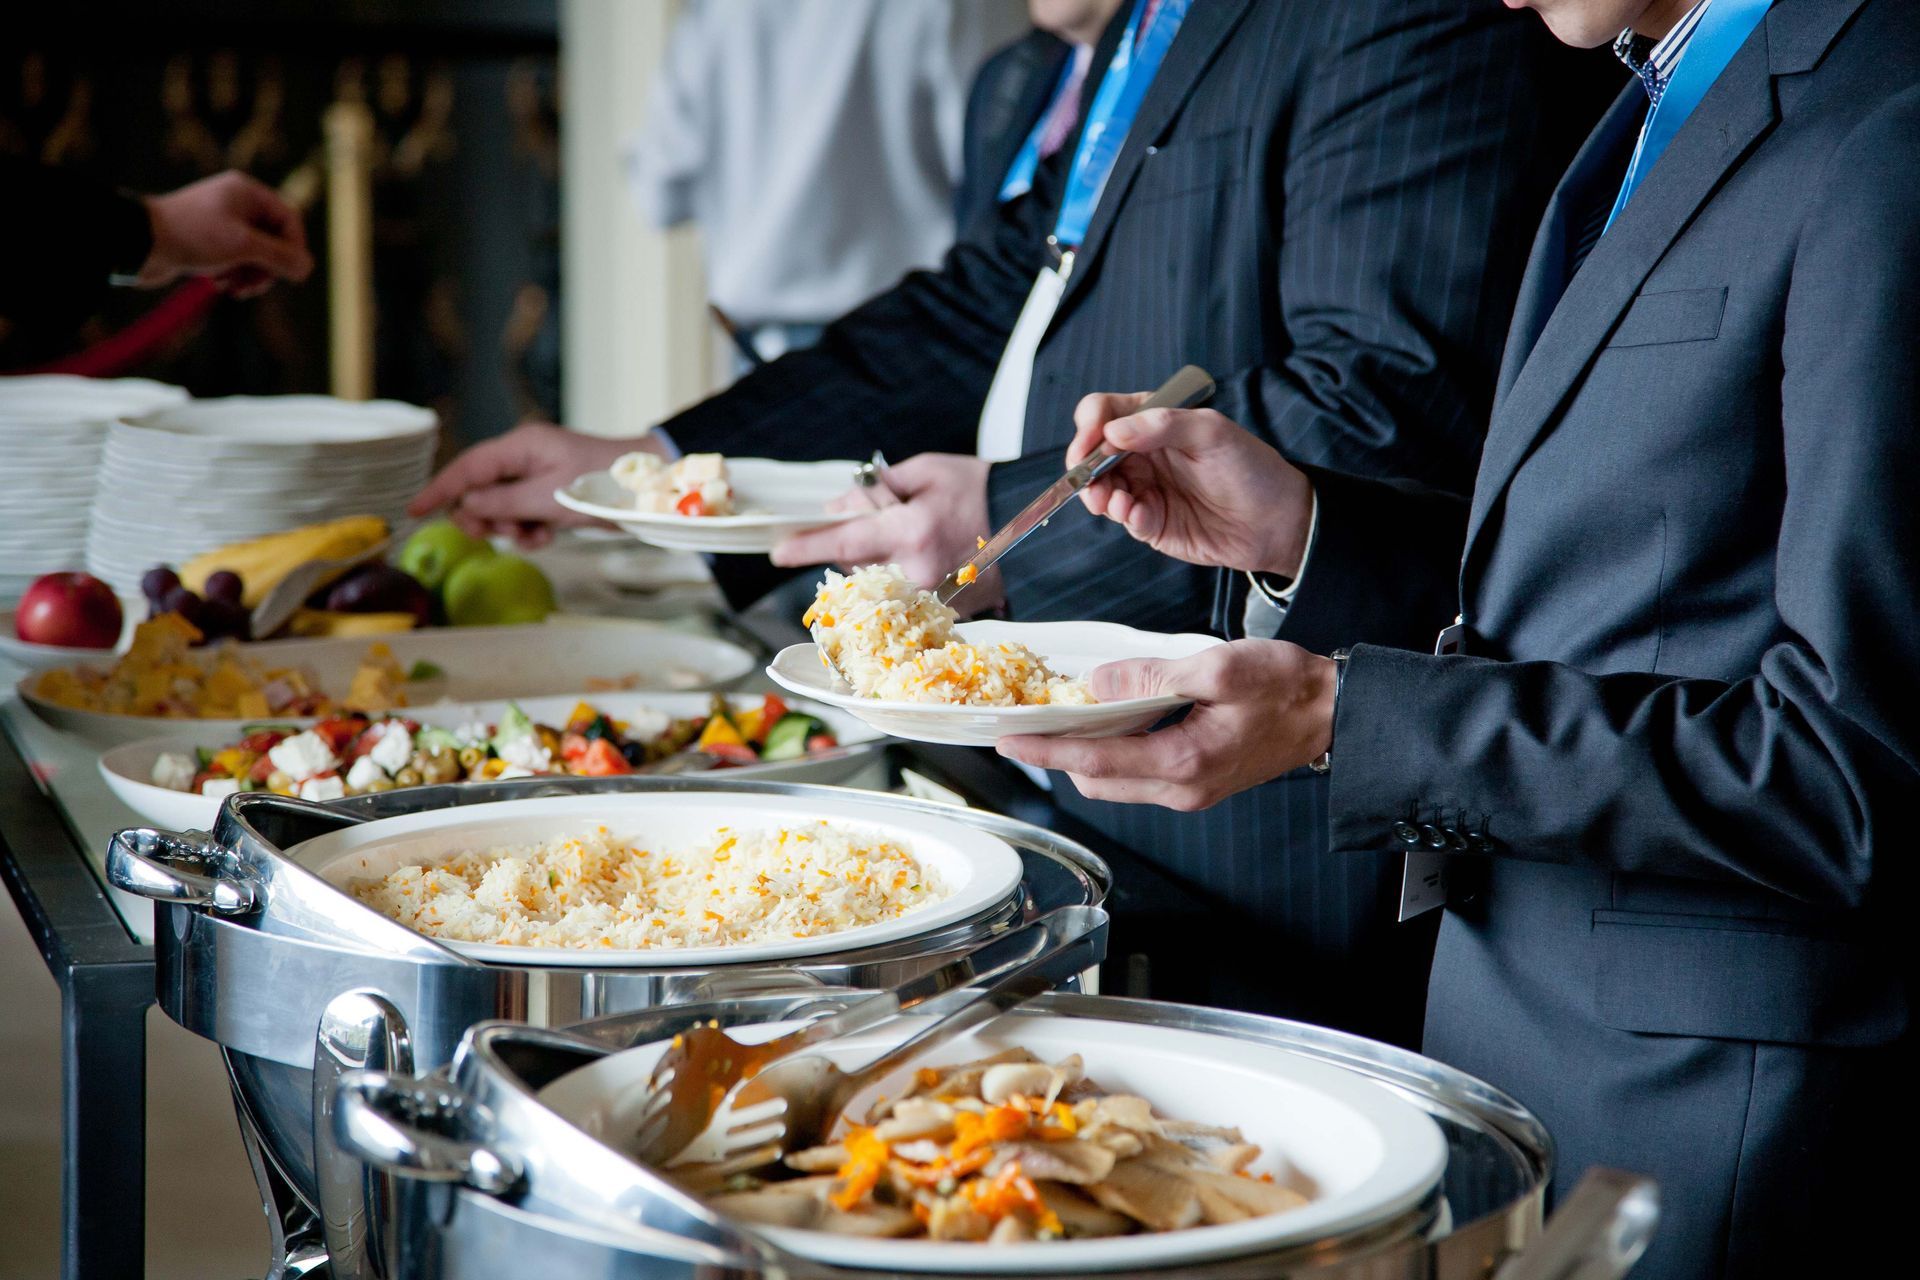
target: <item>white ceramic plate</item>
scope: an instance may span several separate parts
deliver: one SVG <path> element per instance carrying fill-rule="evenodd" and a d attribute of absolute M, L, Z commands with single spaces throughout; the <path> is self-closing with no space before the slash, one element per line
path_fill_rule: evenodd
<path fill-rule="evenodd" d="M 150 380 L 136 378 L 102 379 L 57 374 L 0 377 L 0 417 L 29 416 L 39 418 L 57 417 L 74 420 L 109 420 L 132 414 L 141 414 L 186 402 L 189 397 L 184 389 Z"/>
<path fill-rule="evenodd" d="M 952 745 L 991 746 L 1001 737 L 1020 734 L 1089 738 L 1120 736 L 1145 729 L 1190 700 L 1169 696 L 1085 705 L 982 707 L 884 701 L 857 697 L 837 685 L 812 642 L 783 648 L 766 671 L 772 680 L 793 692 L 845 710 L 883 732 L 904 739 Z M 1106 662 L 1141 657 L 1172 659 L 1188 658 L 1223 641 L 1207 635 L 1154 633 L 1104 622 L 1017 623 L 986 621 L 960 624 L 957 630 L 962 639 L 979 644 L 1018 642 L 1038 653 L 1055 672 L 1077 677 Z"/>
<path fill-rule="evenodd" d="M 461 850 L 530 844 L 604 825 L 612 838 L 643 840 L 654 848 L 688 847 L 710 838 L 721 826 L 739 829 L 815 823 L 823 819 L 906 844 L 920 862 L 934 869 L 953 890 L 948 898 L 891 921 L 818 937 L 724 947 L 619 950 L 512 946 L 444 941 L 444 945 L 480 961 L 598 968 L 619 967 L 674 968 L 770 962 L 878 945 L 938 930 L 995 908 L 1017 890 L 1024 870 L 1018 854 L 1001 840 L 964 824 L 916 815 L 910 822 L 856 793 L 811 800 L 720 792 L 693 792 L 540 798 L 432 811 L 361 824 L 296 845 L 286 854 L 335 885 L 384 875 L 400 866 L 434 862 Z"/>
<path fill-rule="evenodd" d="M 429 409 L 388 400 L 348 401 L 325 396 L 289 395 L 261 397 L 238 396 L 195 401 L 149 414 L 132 425 L 116 425 L 111 435 L 147 453 L 178 458 L 275 458 L 298 452 L 316 456 L 366 456 L 373 453 L 408 455 L 437 427 L 437 416 Z"/>
<path fill-rule="evenodd" d="M 238 735 L 215 731 L 197 724 L 183 724 L 179 731 L 115 747 L 101 755 L 98 768 L 111 791 L 146 820 L 174 830 L 209 830 L 218 813 L 221 800 L 162 787 L 149 781 L 155 760 L 166 751 L 192 755 L 196 748 L 216 749 L 234 741 Z M 562 725 L 577 702 L 585 700 L 615 720 L 631 720 L 648 709 L 679 719 L 707 713 L 709 694 L 663 692 L 568 695 L 514 700 L 537 724 Z M 850 750 L 805 758 L 728 768 L 713 773 L 716 778 L 835 784 L 849 780 L 869 763 L 869 750 Z M 507 700 L 473 703 L 454 703 L 407 709 L 404 714 L 427 725 L 452 729 L 476 722 L 497 724 L 506 710 Z M 863 748 L 882 740 L 883 735 L 843 712 L 809 702 L 791 702 L 791 709 L 815 716 L 828 725 L 843 748 Z M 270 718 L 262 723 L 309 725 L 313 718 Z M 758 695 L 732 699 L 742 710 L 761 705 Z"/>
<path fill-rule="evenodd" d="M 384 636 L 265 641 L 241 646 L 243 653 L 265 668 L 300 667 L 311 673 L 328 693 L 341 697 L 373 642 L 386 642 L 404 670 L 421 660 L 442 667 L 447 677 L 418 686 L 411 696 L 425 706 L 450 699 L 462 703 L 559 695 L 595 696 L 588 687 L 596 682 L 633 680 L 635 689 L 681 690 L 731 685 L 752 672 L 755 660 L 746 650 L 725 641 L 635 621 L 558 619 L 528 626 L 433 628 Z M 75 710 L 47 702 L 32 694 L 33 676 L 18 685 L 22 701 L 46 722 L 101 744 L 132 742 L 175 727 L 232 734 L 252 720 L 189 720 L 117 715 Z"/>
<path fill-rule="evenodd" d="M 794 1254 L 844 1266 L 909 1274 L 1080 1274 L 1173 1266 L 1263 1252 L 1388 1220 L 1420 1203 L 1437 1183 L 1447 1160 L 1444 1138 L 1433 1119 L 1372 1080 L 1281 1048 L 1222 1035 L 1132 1023 L 1036 1014 L 1001 1018 L 927 1055 L 927 1064 L 959 1063 L 1018 1045 L 1047 1061 L 1082 1054 L 1088 1077 L 1108 1090 L 1145 1096 L 1163 1117 L 1240 1128 L 1263 1152 L 1252 1168 L 1311 1195 L 1310 1203 L 1290 1212 L 1228 1225 L 1111 1238 L 997 1246 L 856 1238 L 788 1228 L 752 1228 Z M 540 1101 L 595 1138 L 619 1150 L 637 1127 L 648 1076 L 666 1044 L 654 1043 L 616 1054 L 561 1077 L 539 1092 Z M 910 1015 L 876 1032 L 825 1046 L 821 1051 L 843 1066 L 858 1065 L 917 1029 Z M 897 1092 L 917 1062 L 855 1097 L 848 1113 L 861 1115 L 874 1097 Z M 743 1040 L 772 1038 L 794 1024 L 771 1024 L 734 1031 Z"/>
<path fill-rule="evenodd" d="M 737 515 L 696 517 L 642 513 L 631 508 L 630 495 L 605 471 L 586 474 L 553 495 L 560 504 L 579 513 L 614 523 L 641 541 L 666 549 L 713 553 L 766 553 L 790 534 L 854 518 L 862 512 L 834 514 L 825 510 L 828 501 L 852 488 L 858 463 L 847 461 L 797 463 L 755 458 L 728 458 L 727 464 Z"/>

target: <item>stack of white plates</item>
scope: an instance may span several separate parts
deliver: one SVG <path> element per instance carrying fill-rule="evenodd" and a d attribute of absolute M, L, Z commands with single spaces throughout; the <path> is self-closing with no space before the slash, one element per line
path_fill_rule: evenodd
<path fill-rule="evenodd" d="M 62 375 L 0 377 L 0 603 L 15 600 L 40 574 L 85 568 L 89 511 L 105 440 L 112 421 L 186 402 L 185 390 L 141 379 L 93 379 Z"/>
<path fill-rule="evenodd" d="M 124 595 L 139 596 L 139 581 L 147 569 L 162 564 L 175 566 L 216 547 L 296 527 L 366 513 L 399 523 L 406 503 L 430 477 L 437 427 L 436 415 L 426 409 L 390 401 L 352 402 L 312 396 L 202 399 L 109 428 L 86 548 L 88 569 Z"/>

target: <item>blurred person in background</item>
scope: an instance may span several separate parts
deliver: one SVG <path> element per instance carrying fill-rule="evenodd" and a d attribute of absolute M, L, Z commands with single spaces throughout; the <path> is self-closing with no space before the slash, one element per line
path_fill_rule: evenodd
<path fill-rule="evenodd" d="M 1458 544 L 1521 262 L 1505 249 L 1535 226 L 1554 178 L 1623 76 L 1616 63 L 1587 79 L 1534 23 L 1481 0 L 1353 0 L 1337 5 L 1220 0 L 1134 0 L 1117 10 L 1096 45 L 1076 135 L 1036 167 L 1032 187 L 967 229 L 939 271 L 918 273 L 830 325 L 814 348 L 786 356 L 637 441 L 600 439 L 532 423 L 462 455 L 414 501 L 416 514 L 445 505 L 469 530 L 543 535 L 546 524 L 569 522 L 552 491 L 635 447 L 823 459 L 916 453 L 892 471 L 908 501 L 783 543 L 773 558 L 785 566 L 894 560 L 924 585 L 934 583 L 1060 474 L 1079 395 L 1099 385 L 1155 385 L 1188 361 L 1209 368 L 1221 382 L 1215 402 L 1294 459 L 1439 495 L 1447 517 L 1394 526 L 1409 542 Z M 1303 769 L 1200 815 L 1131 810 L 1055 790 L 1062 808 L 1182 882 L 1205 909 L 1174 918 L 1151 905 L 1114 931 L 1152 940 L 1152 995 L 1282 1013 L 1406 1043 L 1417 1034 L 1432 927 L 1396 928 L 1398 874 L 1374 861 L 1327 859 L 1326 780 Z M 1020 547 L 971 591 L 969 603 L 1027 620 L 1110 620 L 1156 631 L 1243 630 L 1251 621 L 1300 642 L 1428 644 L 1423 620 L 1453 593 L 1452 574 L 1408 572 L 1327 585 L 1294 609 L 1288 582 L 1218 576 L 1153 554 L 1115 527 L 1074 518 Z M 776 582 L 765 561 L 716 556 L 715 575 L 737 605 Z"/>
<path fill-rule="evenodd" d="M 740 368 L 813 343 L 824 325 L 916 269 L 936 265 L 954 237 L 953 192 L 961 171 L 961 140 L 968 84 L 987 54 L 1017 35 L 1026 22 L 1020 0 L 690 0 L 677 22 L 653 91 L 647 121 L 627 151 L 628 176 L 643 215 L 658 228 L 694 223 L 701 231 L 708 295 L 740 347 Z"/>
<path fill-rule="evenodd" d="M 977 75 L 967 103 L 962 177 L 955 197 L 957 223 L 963 230 L 1000 203 L 1028 193 L 1039 164 L 1054 155 L 1072 136 L 1080 114 L 1081 94 L 1092 61 L 1093 47 L 1118 10 L 1122 0 L 1028 0 L 1027 9 L 1035 30 L 991 57 Z"/>
<path fill-rule="evenodd" d="M 265 292 L 277 280 L 302 281 L 314 268 L 300 215 L 272 189 L 242 173 L 228 170 L 164 194 L 144 196 L 120 192 L 68 172 L 18 158 L 0 158 L 0 314 L 16 322 L 48 311 L 67 317 L 85 313 L 113 283 L 156 289 L 191 275 L 213 277 L 223 291 L 245 299 Z"/>

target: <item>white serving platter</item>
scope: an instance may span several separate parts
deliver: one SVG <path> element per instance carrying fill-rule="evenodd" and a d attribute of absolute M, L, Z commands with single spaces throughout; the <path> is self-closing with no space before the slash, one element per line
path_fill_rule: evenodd
<path fill-rule="evenodd" d="M 179 730 L 115 747 L 102 754 L 97 767 L 110 790 L 145 820 L 173 830 L 211 830 L 222 800 L 167 788 L 150 782 L 155 761 L 164 752 L 192 755 L 197 748 L 216 749 L 237 740 L 235 734 L 214 731 L 196 722 L 178 722 Z M 814 716 L 828 725 L 841 747 L 818 756 L 718 769 L 711 776 L 827 785 L 846 782 L 867 765 L 873 746 L 885 740 L 882 734 L 844 712 L 808 701 L 790 702 L 790 709 Z M 585 701 L 615 720 L 630 721 L 650 710 L 677 720 L 707 713 L 711 696 L 703 693 L 621 693 L 556 696 L 511 700 L 538 724 L 563 725 L 576 702 Z M 451 703 L 407 709 L 403 714 L 426 725 L 454 729 L 472 723 L 498 724 L 510 700 L 470 703 Z M 311 725 L 314 718 L 270 718 L 262 723 Z M 731 699 L 742 710 L 761 704 L 758 695 Z"/>
<path fill-rule="evenodd" d="M 557 503 L 578 513 L 611 522 L 641 541 L 665 549 L 712 553 L 765 554 L 791 534 L 855 518 L 864 512 L 830 513 L 826 503 L 853 487 L 858 464 L 851 461 L 793 462 L 751 458 L 728 458 L 727 467 L 738 515 L 697 517 L 639 512 L 631 506 L 631 495 L 606 471 L 589 472 L 553 494 Z"/>
<path fill-rule="evenodd" d="M 1418 1205 L 1437 1185 L 1447 1160 L 1444 1136 L 1428 1115 L 1372 1080 L 1329 1064 L 1305 1059 L 1280 1047 L 1199 1031 L 1053 1015 L 1005 1016 L 929 1054 L 853 1098 L 847 1114 L 861 1116 L 876 1096 L 896 1094 L 919 1066 L 964 1062 L 1019 1045 L 1049 1063 L 1079 1053 L 1088 1078 L 1110 1092 L 1144 1096 L 1166 1118 L 1237 1128 L 1263 1151 L 1251 1168 L 1310 1196 L 1309 1204 L 1288 1212 L 1231 1224 L 1121 1237 L 1000 1245 L 858 1238 L 790 1228 L 752 1227 L 785 1250 L 820 1262 L 900 1274 L 1082 1274 L 1170 1267 L 1264 1252 L 1383 1222 Z M 652 1067 L 667 1046 L 663 1041 L 615 1054 L 561 1077 L 539 1092 L 540 1101 L 596 1139 L 621 1151 L 637 1129 Z M 847 1068 L 865 1062 L 918 1029 L 910 1015 L 876 1031 L 823 1046 L 818 1051 Z M 733 1030 L 743 1040 L 767 1040 L 797 1024 L 779 1023 Z"/>
<path fill-rule="evenodd" d="M 716 689 L 730 686 L 752 672 L 756 660 L 744 649 L 727 641 L 633 620 L 559 620 L 524 626 L 431 628 L 382 636 L 276 640 L 239 646 L 245 656 L 265 668 L 298 667 L 310 673 L 330 696 L 342 697 L 372 643 L 387 643 L 403 670 L 422 660 L 443 669 L 445 676 L 410 688 L 408 701 L 427 706 L 441 701 L 472 702 L 580 694 L 591 698 L 596 684 L 632 682 L 630 686 L 599 691 Z M 21 700 L 45 722 L 101 744 L 133 742 L 179 726 L 232 734 L 253 720 L 198 720 L 106 714 L 72 709 L 45 701 L 32 692 L 35 677 L 29 675 L 18 684 Z"/>
<path fill-rule="evenodd" d="M 1143 730 L 1191 700 L 1174 695 L 1081 705 L 986 707 L 888 701 L 858 697 L 836 681 L 811 642 L 783 648 L 766 671 L 771 680 L 793 692 L 851 713 L 882 732 L 905 739 L 950 745 L 991 746 L 1000 738 L 1013 735 L 1095 738 L 1121 736 Z M 1026 645 L 1062 676 L 1077 677 L 1104 663 L 1130 658 L 1183 659 L 1224 642 L 1215 637 L 1192 633 L 1168 634 L 1143 631 L 1114 623 L 1084 622 L 1023 623 L 983 621 L 962 624 L 955 630 L 964 641 L 983 645 L 1010 642 Z"/>
<path fill-rule="evenodd" d="M 531 947 L 436 940 L 468 957 L 485 962 L 603 968 L 678 968 L 730 964 L 760 964 L 867 947 L 923 935 L 975 917 L 1004 903 L 1019 887 L 1024 868 L 1018 854 L 1002 840 L 964 824 L 917 814 L 909 820 L 856 794 L 805 799 L 720 792 L 687 792 L 538 798 L 430 811 L 355 825 L 293 846 L 286 854 L 337 887 L 346 888 L 351 881 L 378 878 L 401 866 L 434 863 L 463 850 L 534 844 L 604 825 L 613 839 L 642 841 L 652 849 L 688 848 L 708 839 L 722 826 L 740 830 L 816 825 L 822 820 L 902 843 L 952 889 L 948 897 L 890 921 L 815 937 L 728 946 L 637 949 Z"/>

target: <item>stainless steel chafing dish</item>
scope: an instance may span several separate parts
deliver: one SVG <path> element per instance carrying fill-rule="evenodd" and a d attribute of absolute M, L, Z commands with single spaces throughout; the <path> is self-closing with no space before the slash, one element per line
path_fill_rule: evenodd
<path fill-rule="evenodd" d="M 850 1280 L 884 1273 L 845 1270 L 798 1258 L 706 1209 L 574 1129 L 534 1098 L 539 1088 L 605 1053 L 666 1037 L 700 1020 L 730 1025 L 779 1020 L 845 1004 L 854 993 L 826 997 L 754 996 L 609 1018 L 561 1032 L 504 1024 L 476 1027 L 449 1066 L 420 1080 L 360 1071 L 342 1077 L 336 1121 L 342 1143 L 374 1174 L 395 1176 L 368 1204 L 369 1274 L 423 1280 L 507 1280 L 550 1273 L 609 1280 L 691 1280 L 695 1277 L 811 1277 Z M 1169 1280 L 1416 1280 L 1592 1280 L 1624 1274 L 1644 1247 L 1658 1214 L 1652 1185 L 1608 1170 L 1591 1174 L 1542 1232 L 1542 1208 L 1553 1149 L 1538 1121 L 1508 1097 L 1477 1080 L 1420 1056 L 1325 1029 L 1247 1014 L 1084 995 L 1054 994 L 1031 1003 L 1011 1017 L 1046 1015 L 1146 1023 L 1260 1042 L 1374 1078 L 1431 1115 L 1444 1133 L 1449 1155 L 1441 1187 L 1427 1201 L 1391 1221 L 1264 1255 L 1114 1274 Z"/>
<path fill-rule="evenodd" d="M 1101 903 L 1111 883 L 1106 865 L 1082 846 L 1039 828 L 992 814 L 887 795 L 779 783 L 660 777 L 523 781 L 415 788 L 320 806 L 264 794 L 231 797 L 211 834 L 137 829 L 117 834 L 107 857 L 109 878 L 118 887 L 165 904 L 156 926 L 156 1002 L 176 1023 L 220 1045 L 233 1084 L 240 1123 L 273 1230 L 274 1276 L 315 1274 L 332 1257 L 335 1275 L 363 1275 L 358 1230 L 366 1187 L 332 1144 L 330 1114 L 336 1076 L 355 1067 L 423 1072 L 448 1061 L 468 1027 L 492 1018 L 554 1028 L 616 1013 L 770 993 L 803 995 L 900 984 L 1000 930 L 1059 906 Z M 711 792 L 716 790 L 858 804 L 896 820 L 921 815 L 962 822 L 1003 839 L 1020 854 L 1025 876 L 1012 898 L 969 920 L 909 940 L 771 964 L 640 970 L 481 964 L 377 915 L 281 855 L 284 849 L 348 824 L 427 810 L 537 797 L 615 792 Z"/>

